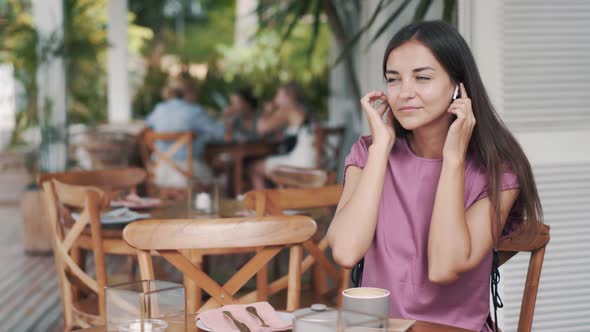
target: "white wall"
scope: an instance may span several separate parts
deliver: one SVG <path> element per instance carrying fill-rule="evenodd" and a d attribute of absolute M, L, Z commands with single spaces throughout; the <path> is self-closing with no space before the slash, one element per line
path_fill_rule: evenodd
<path fill-rule="evenodd" d="M 15 114 L 16 108 L 15 97 L 15 81 L 13 75 L 13 67 L 10 65 L 0 64 L 0 87 L 2 87 L 0 90 L 0 152 L 8 144 L 11 133 L 15 125 Z"/>
<path fill-rule="evenodd" d="M 460 4 L 460 28 L 468 38 L 488 92 L 494 104 L 523 147 L 532 165 L 545 215 L 545 223 L 551 226 L 551 239 L 545 255 L 532 331 L 588 331 L 590 320 L 590 244 L 587 237 L 590 232 L 590 149 L 587 144 L 590 140 L 590 108 L 586 100 L 590 87 L 590 46 L 587 33 L 590 29 L 590 2 L 571 0 L 470 1 L 462 0 Z M 500 288 L 505 307 L 500 310 L 500 325 L 504 331 L 516 331 L 529 254 L 519 254 L 501 269 L 502 277 Z"/>

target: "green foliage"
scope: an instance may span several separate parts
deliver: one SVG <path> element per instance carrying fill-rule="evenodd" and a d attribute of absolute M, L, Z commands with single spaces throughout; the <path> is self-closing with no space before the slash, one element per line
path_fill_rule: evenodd
<path fill-rule="evenodd" d="M 305 88 L 311 109 L 320 117 L 327 115 L 328 79 L 327 66 L 330 47 L 330 38 L 326 23 L 322 22 L 315 24 L 300 24 L 294 27 L 289 42 L 282 42 L 280 36 L 273 32 L 257 36 L 252 46 L 236 48 L 233 44 L 236 14 L 235 0 L 179 0 L 184 9 L 175 16 L 164 16 L 166 4 L 165 0 L 154 0 L 148 3 L 140 0 L 129 0 L 129 9 L 137 15 L 136 24 L 148 27 L 155 32 L 155 37 L 143 51 L 150 60 L 143 84 L 134 97 L 133 104 L 134 117 L 145 117 L 161 99 L 161 92 L 168 74 L 161 69 L 160 57 L 164 53 L 177 55 L 185 69 L 189 63 L 207 63 L 208 71 L 206 78 L 199 84 L 199 102 L 214 112 L 220 112 L 228 102 L 229 95 L 238 88 L 246 86 L 254 88 L 256 96 L 265 100 L 272 98 L 279 84 L 292 80 L 300 82 Z M 196 17 L 189 15 L 188 6 L 198 2 L 202 8 L 204 15 Z M 177 34 L 178 22 L 183 24 L 186 38 Z M 315 38 L 317 42 L 312 50 L 308 48 L 309 40 Z M 312 52 L 313 56 L 308 56 Z"/>
<path fill-rule="evenodd" d="M 301 24 L 309 24 L 310 19 L 313 26 L 317 26 L 325 14 L 331 30 L 342 51 L 332 66 L 346 60 L 347 71 L 355 91 L 356 97 L 360 98 L 359 84 L 351 51 L 356 47 L 361 36 L 370 33 L 372 26 L 383 13 L 389 13 L 383 24 L 377 28 L 371 39 L 370 45 L 383 34 L 391 24 L 413 0 L 396 1 L 392 0 L 380 0 L 365 24 L 359 27 L 355 23 L 362 8 L 360 0 L 285 0 L 281 1 L 267 0 L 260 0 L 256 9 L 259 19 L 259 31 L 272 30 L 280 33 L 283 41 L 291 40 L 296 27 Z M 414 15 L 414 21 L 422 21 L 432 4 L 432 0 L 419 0 Z M 452 21 L 456 0 L 444 0 L 442 16 L 445 21 Z M 322 44 L 317 36 L 318 30 L 314 28 L 311 36 L 308 40 L 308 56 L 311 57 L 315 47 Z"/>
<path fill-rule="evenodd" d="M 105 0 L 96 1 L 92 0 L 64 0 L 64 55 L 66 62 L 68 121 L 72 123 L 82 123 L 91 124 L 106 120 L 107 114 L 106 83 L 105 76 L 106 51 L 108 47 L 106 26 L 107 18 Z"/>
<path fill-rule="evenodd" d="M 210 63 L 209 74 L 204 82 L 199 82 L 200 88 L 200 102 L 210 109 L 219 110 L 227 95 L 223 86 L 219 84 L 214 67 L 218 56 L 216 48 L 219 43 L 229 44 L 233 43 L 235 20 L 235 0 L 178 0 L 183 7 L 176 16 L 166 16 L 166 0 L 155 0 L 148 2 L 141 0 L 129 0 L 130 11 L 136 15 L 136 24 L 151 29 L 154 33 L 154 37 L 149 43 L 145 43 L 142 52 L 148 60 L 146 74 L 140 87 L 133 98 L 132 109 L 134 117 L 143 118 L 152 111 L 155 104 L 162 100 L 161 93 L 169 73 L 162 70 L 160 61 L 163 53 L 176 55 L 185 67 L 188 63 Z M 191 15 L 190 6 L 196 4 L 200 6 L 203 15 L 199 16 Z M 181 23 L 184 28 L 184 36 L 181 31 L 177 31 L 177 23 Z"/>
<path fill-rule="evenodd" d="M 185 50 L 177 49 L 175 53 L 184 55 L 191 62 L 207 62 L 215 58 L 217 44 L 223 43 L 228 44 L 233 44 L 236 16 L 235 0 L 222 0 L 218 1 L 209 1 L 205 2 L 204 6 L 207 13 L 206 19 L 187 25 L 186 30 Z"/>
<path fill-rule="evenodd" d="M 37 125 L 37 98 L 38 92 L 36 82 L 36 71 L 40 61 L 37 51 L 37 45 L 42 42 L 33 26 L 33 20 L 28 11 L 30 7 L 30 3 L 14 0 L 10 0 L 4 5 L 3 19 L 0 23 L 0 62 L 12 64 L 15 78 L 20 83 L 24 95 L 21 102 L 17 103 L 19 108 L 16 115 L 15 128 L 11 136 L 10 142 L 10 146 L 19 145 L 24 143 L 21 137 L 22 132 L 27 128 L 31 126 Z M 42 50 L 47 50 L 51 47 L 43 46 Z"/>
<path fill-rule="evenodd" d="M 167 81 L 168 74 L 162 71 L 159 66 L 148 66 L 147 71 L 142 84 L 137 91 L 132 103 L 133 118 L 145 118 L 153 109 L 156 104 L 162 100 L 161 92 Z"/>
<path fill-rule="evenodd" d="M 219 69 L 222 73 L 224 82 L 229 85 L 240 86 L 246 85 L 252 87 L 256 96 L 264 100 L 271 99 L 279 85 L 291 81 L 297 81 L 304 87 L 309 108 L 316 117 L 325 118 L 327 114 L 328 80 L 328 61 L 330 44 L 329 32 L 325 23 L 318 26 L 300 25 L 294 28 L 291 34 L 292 38 L 287 42 L 283 42 L 279 34 L 273 30 L 258 34 L 252 45 L 245 47 L 240 47 L 221 45 L 217 48 L 222 56 L 219 65 Z M 317 37 L 320 41 L 312 56 L 308 56 L 307 43 L 316 29 L 318 29 Z"/>

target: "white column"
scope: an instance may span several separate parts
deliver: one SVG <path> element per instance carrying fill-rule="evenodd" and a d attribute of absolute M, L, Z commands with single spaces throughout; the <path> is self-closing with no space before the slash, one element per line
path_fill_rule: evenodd
<path fill-rule="evenodd" d="M 3 87 L 0 90 L 0 150 L 3 150 L 9 142 L 11 134 L 15 126 L 15 118 L 16 104 L 15 99 L 16 93 L 13 67 L 9 64 L 0 64 L 0 87 Z"/>
<path fill-rule="evenodd" d="M 247 46 L 251 44 L 252 38 L 255 34 L 258 28 L 258 19 L 256 13 L 256 8 L 258 4 L 258 0 L 236 0 L 236 20 L 234 38 L 234 46 Z"/>
<path fill-rule="evenodd" d="M 43 142 L 40 155 L 41 170 L 50 172 L 66 170 L 66 130 L 67 120 L 65 67 L 63 59 L 54 57 L 50 55 L 45 62 L 39 64 L 37 71 L 38 105 L 39 118 L 43 128 L 51 127 L 55 130 L 43 130 Z M 38 52 L 45 50 L 52 34 L 57 43 L 63 39 L 63 0 L 33 0 L 32 12 L 35 26 L 39 35 Z M 48 55 L 39 54 L 42 58 Z"/>
<path fill-rule="evenodd" d="M 126 123 L 130 121 L 131 117 L 131 109 L 129 91 L 128 54 L 127 13 L 127 0 L 108 0 L 108 41 L 110 46 L 107 53 L 108 61 L 108 66 L 107 70 L 108 76 L 108 119 L 110 123 Z"/>

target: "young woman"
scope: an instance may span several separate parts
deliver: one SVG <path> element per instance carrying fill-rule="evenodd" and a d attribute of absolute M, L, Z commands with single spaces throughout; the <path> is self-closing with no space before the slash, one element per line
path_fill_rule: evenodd
<path fill-rule="evenodd" d="M 360 101 L 371 130 L 371 136 L 363 136 L 353 146 L 345 162 L 346 167 L 344 191 L 328 233 L 335 260 L 343 266 L 351 268 L 364 257 L 362 285 L 384 288 L 391 292 L 390 315 L 445 324 L 477 331 L 491 331 L 489 324 L 489 286 L 494 246 L 502 236 L 506 236 L 522 222 L 541 222 L 542 211 L 530 165 L 520 146 L 498 117 L 487 95 L 473 57 L 465 41 L 451 25 L 437 21 L 410 24 L 398 32 L 389 43 L 384 55 L 383 72 L 387 84 L 386 90 L 369 92 Z"/>
<path fill-rule="evenodd" d="M 255 162 L 250 170 L 250 174 L 254 189 L 265 189 L 265 179 L 271 170 L 281 165 L 285 165 L 299 167 L 315 167 L 315 161 L 314 136 L 312 131 L 306 120 L 307 117 L 303 103 L 303 93 L 301 87 L 294 83 L 287 83 L 279 88 L 274 99 L 274 103 L 275 109 L 267 112 L 257 120 L 257 131 L 260 136 L 264 136 L 271 133 L 284 130 L 281 155 L 270 156 L 265 159 Z"/>

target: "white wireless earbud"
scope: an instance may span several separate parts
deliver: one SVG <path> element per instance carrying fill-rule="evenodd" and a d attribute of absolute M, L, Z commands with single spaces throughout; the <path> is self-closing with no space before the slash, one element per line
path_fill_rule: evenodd
<path fill-rule="evenodd" d="M 459 86 L 457 85 L 454 91 L 452 98 L 452 100 L 456 100 L 458 96 L 459 92 Z"/>

